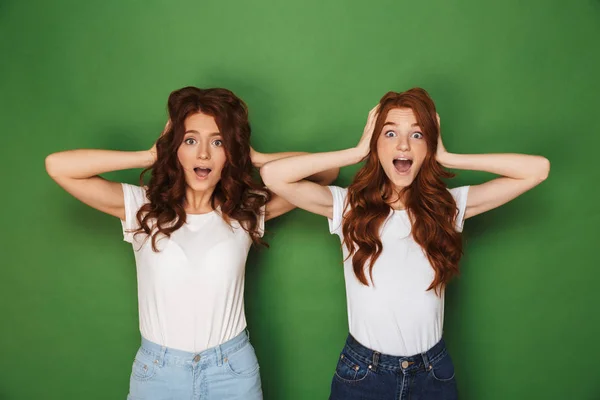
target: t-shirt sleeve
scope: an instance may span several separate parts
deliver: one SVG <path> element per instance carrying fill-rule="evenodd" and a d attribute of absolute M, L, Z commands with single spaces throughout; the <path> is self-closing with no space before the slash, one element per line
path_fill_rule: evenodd
<path fill-rule="evenodd" d="M 458 232 L 462 232 L 464 224 L 464 220 L 467 204 L 468 193 L 470 186 L 463 186 L 455 188 L 449 190 L 454 199 L 456 203 L 457 209 L 457 215 L 455 223 L 455 227 Z"/>
<path fill-rule="evenodd" d="M 140 208 L 148 201 L 146 197 L 146 190 L 141 187 L 124 183 L 122 185 L 124 197 L 125 215 L 125 220 L 121 220 L 123 232 L 124 240 L 130 243 L 133 243 L 134 231 L 139 228 L 136 216 Z"/>
<path fill-rule="evenodd" d="M 260 207 L 256 214 L 258 218 L 257 219 L 257 227 L 256 227 L 259 237 L 263 237 L 265 232 L 265 221 L 267 209 L 267 203 Z M 254 195 L 265 197 L 266 195 L 265 191 L 255 190 L 251 190 L 248 192 Z"/>
<path fill-rule="evenodd" d="M 263 237 L 265 232 L 265 222 L 266 208 L 266 204 L 260 208 L 258 218 L 258 232 L 260 237 Z"/>
<path fill-rule="evenodd" d="M 328 220 L 330 232 L 331 234 L 335 234 L 341 237 L 343 235 L 342 230 L 342 226 L 343 216 L 348 189 L 335 186 L 328 186 L 328 187 L 332 194 L 333 200 L 333 218 Z"/>

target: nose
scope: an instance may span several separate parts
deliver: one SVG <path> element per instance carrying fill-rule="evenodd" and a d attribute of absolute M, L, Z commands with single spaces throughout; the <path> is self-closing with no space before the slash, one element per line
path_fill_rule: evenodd
<path fill-rule="evenodd" d="M 399 136 L 397 140 L 397 149 L 401 151 L 408 151 L 410 150 L 410 146 L 409 142 L 408 137 L 407 137 L 403 135 L 401 136 Z"/>
<path fill-rule="evenodd" d="M 197 154 L 197 158 L 204 160 L 208 160 L 210 159 L 210 155 L 209 151 L 208 146 L 203 144 L 199 144 L 198 147 Z"/>

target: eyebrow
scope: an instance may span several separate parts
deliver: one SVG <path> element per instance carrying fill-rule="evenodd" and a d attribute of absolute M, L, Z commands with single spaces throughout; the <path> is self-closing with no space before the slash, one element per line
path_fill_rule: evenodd
<path fill-rule="evenodd" d="M 209 137 L 220 136 L 221 136 L 221 133 L 219 132 L 212 132 L 208 134 Z M 200 135 L 200 132 L 199 132 L 195 130 L 189 130 L 185 131 L 185 134 L 192 133 Z"/>
<path fill-rule="evenodd" d="M 398 126 L 398 125 L 390 121 L 387 122 L 382 126 L 385 127 L 389 125 L 392 126 Z M 413 127 L 419 127 L 419 124 L 418 123 L 414 123 L 410 126 Z"/>

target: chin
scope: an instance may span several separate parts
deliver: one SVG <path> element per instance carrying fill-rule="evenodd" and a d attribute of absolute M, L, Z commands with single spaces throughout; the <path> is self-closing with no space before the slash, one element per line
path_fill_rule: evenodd
<path fill-rule="evenodd" d="M 402 188 L 410 186 L 414 181 L 414 177 L 411 176 L 399 177 L 396 176 L 395 179 L 391 179 L 392 184 L 398 187 Z"/>
<path fill-rule="evenodd" d="M 210 189 L 215 187 L 216 185 L 211 182 L 201 182 L 203 183 L 196 182 L 191 183 L 193 184 L 188 183 L 188 187 L 192 189 L 194 191 L 201 192 L 206 191 Z"/>
<path fill-rule="evenodd" d="M 414 180 L 410 179 L 412 180 L 401 180 L 394 182 L 394 185 L 400 188 L 404 188 L 410 186 L 413 182 Z"/>
<path fill-rule="evenodd" d="M 386 175 L 388 180 L 393 186 L 404 188 L 402 187 L 410 186 L 414 180 L 414 176 L 398 176 L 395 171 L 391 171 L 391 176 L 387 172 Z"/>

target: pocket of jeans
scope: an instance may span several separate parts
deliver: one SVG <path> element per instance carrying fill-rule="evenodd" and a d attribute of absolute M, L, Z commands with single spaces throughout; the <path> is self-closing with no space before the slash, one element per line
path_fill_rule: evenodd
<path fill-rule="evenodd" d="M 238 350 L 230 354 L 227 354 L 224 360 L 224 363 L 229 372 L 234 376 L 239 377 L 249 377 L 258 373 L 259 369 L 259 364 L 253 347 L 249 342 Z"/>
<path fill-rule="evenodd" d="M 156 373 L 157 366 L 156 357 L 147 352 L 140 348 L 136 354 L 133 364 L 132 369 L 132 377 L 137 380 L 142 381 L 150 380 Z"/>
<path fill-rule="evenodd" d="M 451 357 L 446 351 L 445 354 L 438 359 L 432 364 L 432 368 L 431 373 L 434 378 L 438 381 L 443 382 L 447 382 L 452 380 L 455 376 L 455 371 L 453 363 Z"/>
<path fill-rule="evenodd" d="M 359 361 L 350 355 L 349 355 L 347 351 L 343 351 L 340 356 L 338 362 L 335 373 L 335 377 L 343 382 L 352 383 L 356 383 L 365 379 L 369 373 L 368 366 L 363 362 Z"/>

